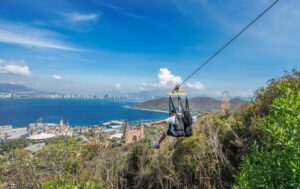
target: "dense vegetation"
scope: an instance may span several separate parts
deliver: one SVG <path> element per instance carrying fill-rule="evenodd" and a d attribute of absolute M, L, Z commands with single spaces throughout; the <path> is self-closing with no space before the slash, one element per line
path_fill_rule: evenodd
<path fill-rule="evenodd" d="M 300 82 L 300 72 L 294 71 L 290 74 L 286 74 L 281 78 L 269 81 L 268 86 L 257 91 L 255 100 L 226 115 L 219 113 L 211 113 L 196 122 L 193 136 L 176 141 L 176 139 L 170 138 L 163 142 L 160 150 L 152 150 L 151 145 L 161 132 L 161 128 L 146 128 L 146 138 L 131 145 L 109 145 L 96 141 L 85 143 L 75 139 L 61 137 L 47 142 L 46 146 L 35 154 L 31 154 L 22 147 L 7 149 L 0 159 L 0 181 L 3 187 L 13 186 L 17 188 L 144 188 L 276 188 L 300 188 Z"/>
<path fill-rule="evenodd" d="M 260 144 L 254 143 L 251 150 L 251 155 L 244 157 L 241 167 L 241 170 L 237 178 L 238 184 L 241 188 L 300 188 L 300 114 L 299 116 L 300 108 L 300 90 L 296 91 L 289 88 L 283 90 L 287 93 L 280 97 L 276 98 L 271 105 L 270 114 L 266 119 L 267 122 L 264 122 L 259 125 L 264 133 L 264 138 L 260 140 Z"/>
<path fill-rule="evenodd" d="M 30 141 L 23 138 L 18 138 L 20 139 L 11 139 L 6 141 L 2 143 L 0 143 L 0 154 L 2 154 L 4 152 L 9 152 L 17 148 L 25 148 L 30 142 Z"/>

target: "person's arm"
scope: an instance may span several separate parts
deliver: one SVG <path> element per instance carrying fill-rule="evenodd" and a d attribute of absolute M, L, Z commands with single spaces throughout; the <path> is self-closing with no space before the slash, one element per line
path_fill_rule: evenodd
<path fill-rule="evenodd" d="M 151 126 L 155 126 L 160 125 L 168 122 L 164 120 L 160 120 L 162 121 L 153 122 L 148 125 Z"/>
<path fill-rule="evenodd" d="M 192 117 L 193 121 L 193 122 L 197 122 L 195 121 L 200 117 L 207 115 L 209 113 L 205 112 L 207 113 L 199 114 L 197 115 Z"/>
<path fill-rule="evenodd" d="M 209 113 L 205 112 L 207 113 L 199 114 L 196 116 L 195 115 L 196 119 L 203 116 L 207 115 Z"/>
<path fill-rule="evenodd" d="M 178 92 L 180 87 L 179 83 L 178 85 L 177 83 L 172 90 L 173 93 Z"/>

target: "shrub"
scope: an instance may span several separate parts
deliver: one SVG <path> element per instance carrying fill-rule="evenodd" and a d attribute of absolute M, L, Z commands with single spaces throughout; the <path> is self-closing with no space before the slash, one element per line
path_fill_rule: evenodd
<path fill-rule="evenodd" d="M 3 152 L 9 152 L 17 148 L 23 148 L 27 146 L 30 142 L 30 141 L 24 138 L 19 138 L 17 139 L 10 139 L 6 141 L 5 142 L 0 144 L 0 150 L 1 148 Z"/>
<path fill-rule="evenodd" d="M 300 90 L 294 90 L 285 86 L 280 86 L 280 90 L 285 91 L 285 95 L 275 99 L 271 107 L 271 113 L 267 119 L 268 123 L 261 126 L 266 135 L 262 140 L 260 145 L 254 143 L 251 156 L 244 156 L 240 172 L 237 177 L 237 183 L 236 188 L 300 188 L 300 106 Z"/>

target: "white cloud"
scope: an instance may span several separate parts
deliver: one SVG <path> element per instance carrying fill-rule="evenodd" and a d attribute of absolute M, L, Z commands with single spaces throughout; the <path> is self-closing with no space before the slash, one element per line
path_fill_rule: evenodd
<path fill-rule="evenodd" d="M 17 75 L 27 76 L 31 76 L 32 74 L 29 67 L 26 65 L 24 65 L 25 61 L 26 60 L 16 61 L 9 61 L 1 59 L 0 60 L 0 73 L 12 74 Z"/>
<path fill-rule="evenodd" d="M 63 78 L 59 75 L 56 75 L 56 74 L 52 76 L 54 78 L 52 79 L 60 80 Z"/>
<path fill-rule="evenodd" d="M 181 83 L 182 80 L 180 76 L 176 76 L 172 74 L 170 70 L 167 68 L 160 68 L 159 73 L 158 72 L 157 78 L 158 82 L 156 83 L 149 83 L 143 82 L 140 88 L 139 89 L 143 91 L 144 90 L 160 88 L 170 88 L 177 84 Z"/>
<path fill-rule="evenodd" d="M 165 89 L 169 88 L 170 89 L 176 85 L 174 84 L 179 84 L 182 82 L 182 78 L 173 74 L 172 73 L 168 68 L 160 68 L 157 78 L 158 82 L 154 83 L 151 83 L 143 82 L 139 88 L 140 91 L 142 91 L 154 89 L 159 89 L 163 88 Z M 196 82 L 191 82 L 181 86 L 187 89 L 193 90 L 195 91 L 204 90 L 205 88 L 204 84 L 203 84 L 199 81 L 194 81 Z"/>
<path fill-rule="evenodd" d="M 143 91 L 148 89 L 148 84 L 145 82 L 143 82 L 139 88 L 140 91 Z"/>
<path fill-rule="evenodd" d="M 117 90 L 118 88 L 118 91 L 121 87 L 121 83 L 117 83 L 115 86 Z"/>
<path fill-rule="evenodd" d="M 27 76 L 31 76 L 32 74 L 28 66 L 25 65 L 21 66 L 23 65 L 8 64 L 6 65 L 1 65 L 0 68 L 0 73 L 4 73 L 18 75 Z"/>
<path fill-rule="evenodd" d="M 181 78 L 180 76 L 176 76 L 171 73 L 171 71 L 166 68 L 160 68 L 160 71 L 158 75 L 159 85 L 163 87 L 169 85 L 169 84 L 173 84 L 173 85 L 177 84 L 181 82 Z"/>
<path fill-rule="evenodd" d="M 42 30 L 31 27 L 27 25 L 8 22 L 1 22 L 0 20 L 0 42 L 21 45 L 30 46 L 42 48 L 47 48 L 63 50 L 72 51 L 78 50 L 65 44 L 59 41 L 57 38 L 59 38 L 56 34 L 47 30 Z"/>
<path fill-rule="evenodd" d="M 98 14 L 84 14 L 73 12 L 75 13 L 66 13 L 64 14 L 69 21 L 76 22 L 81 22 L 96 21 L 98 18 Z"/>
<path fill-rule="evenodd" d="M 190 89 L 197 90 L 201 90 L 205 89 L 205 87 L 201 82 L 197 81 L 193 83 L 187 83 L 186 86 Z"/>

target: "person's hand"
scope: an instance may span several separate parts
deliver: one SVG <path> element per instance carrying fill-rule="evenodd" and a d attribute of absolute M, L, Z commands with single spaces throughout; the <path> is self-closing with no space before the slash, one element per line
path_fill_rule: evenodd
<path fill-rule="evenodd" d="M 199 114 L 195 117 L 198 118 L 204 116 L 208 114 L 208 112 L 204 112 L 206 113 Z"/>
<path fill-rule="evenodd" d="M 179 83 L 178 85 L 177 83 L 172 90 L 173 94 L 174 92 L 178 92 L 180 87 Z"/>
<path fill-rule="evenodd" d="M 150 126 L 152 125 L 149 123 L 144 123 L 144 125 L 149 127 Z"/>

